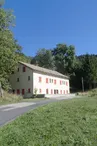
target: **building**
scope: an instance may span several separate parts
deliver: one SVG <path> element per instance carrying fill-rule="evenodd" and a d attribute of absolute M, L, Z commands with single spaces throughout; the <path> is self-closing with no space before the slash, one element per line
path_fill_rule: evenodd
<path fill-rule="evenodd" d="M 32 94 L 47 95 L 52 95 L 56 94 L 61 95 L 68 94 L 70 93 L 69 86 L 69 77 L 62 74 L 56 71 L 54 71 L 37 66 L 22 62 L 19 62 L 18 65 L 17 71 L 16 71 L 12 74 L 10 78 L 10 82 L 12 86 L 13 90 L 13 93 L 20 94 L 24 96 L 25 97 L 31 97 L 34 95 Z"/>

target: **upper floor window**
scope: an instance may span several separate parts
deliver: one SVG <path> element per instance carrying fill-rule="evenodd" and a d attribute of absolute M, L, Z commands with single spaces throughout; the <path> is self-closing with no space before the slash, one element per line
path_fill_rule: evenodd
<path fill-rule="evenodd" d="M 48 83 L 48 78 L 46 78 L 46 83 Z"/>
<path fill-rule="evenodd" d="M 28 82 L 30 80 L 30 76 L 28 76 Z"/>
<path fill-rule="evenodd" d="M 60 86 L 62 83 L 60 79 L 60 81 Z"/>
<path fill-rule="evenodd" d="M 56 80 L 54 80 L 54 84 L 56 84 Z"/>
<path fill-rule="evenodd" d="M 49 79 L 50 84 L 52 81 L 52 79 Z"/>
<path fill-rule="evenodd" d="M 53 84 L 53 80 L 52 78 L 52 82 Z"/>
<path fill-rule="evenodd" d="M 23 66 L 23 72 L 26 72 L 26 68 L 27 67 Z"/>
<path fill-rule="evenodd" d="M 17 78 L 17 82 L 19 82 L 19 78 Z"/>
<path fill-rule="evenodd" d="M 42 77 L 39 77 L 39 82 L 42 82 Z"/>
<path fill-rule="evenodd" d="M 68 86 L 68 82 L 66 82 L 66 86 Z"/>
<path fill-rule="evenodd" d="M 14 71 L 12 71 L 12 74 L 14 74 Z"/>
<path fill-rule="evenodd" d="M 19 68 L 17 70 L 19 73 Z"/>

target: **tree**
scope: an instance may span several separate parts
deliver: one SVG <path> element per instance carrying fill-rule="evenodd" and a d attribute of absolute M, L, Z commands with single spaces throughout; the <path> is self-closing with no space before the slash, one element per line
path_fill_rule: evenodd
<path fill-rule="evenodd" d="M 52 53 L 55 59 L 55 62 L 56 70 L 60 72 L 60 73 L 67 74 L 71 74 L 73 70 L 75 63 L 76 58 L 75 57 L 75 49 L 72 45 L 68 46 L 65 44 L 58 44 L 52 51 Z"/>
<path fill-rule="evenodd" d="M 54 60 L 54 56 L 52 54 L 51 50 L 47 50 L 43 48 L 44 49 L 39 49 L 35 57 L 32 58 L 31 63 L 32 64 L 38 65 L 38 66 L 50 69 L 54 70 L 55 69 Z"/>
<path fill-rule="evenodd" d="M 8 89 L 9 87 L 9 80 L 8 82 L 9 76 L 16 67 L 16 65 L 18 61 L 18 56 L 16 56 L 16 52 L 20 52 L 21 51 L 21 47 L 20 46 L 14 38 L 12 31 L 10 29 L 13 25 L 14 27 L 14 18 L 15 18 L 13 14 L 12 15 L 12 11 L 8 11 L 4 9 L 1 6 L 0 11 L 0 81 L 2 85 L 2 86 L 4 89 Z"/>
<path fill-rule="evenodd" d="M 90 89 L 95 87 L 97 83 L 97 57 L 96 55 L 92 55 L 87 54 L 79 56 L 77 58 L 78 63 L 76 68 L 75 69 L 75 77 L 73 81 L 73 86 L 74 86 L 79 89 L 81 89 L 81 80 L 82 76 L 84 80 L 85 89 Z"/>

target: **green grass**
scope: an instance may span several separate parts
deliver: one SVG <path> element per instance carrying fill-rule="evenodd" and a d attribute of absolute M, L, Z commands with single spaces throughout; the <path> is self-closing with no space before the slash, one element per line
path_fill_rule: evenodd
<path fill-rule="evenodd" d="M 50 104 L 39 108 L 35 110 L 25 114 L 8 125 L 4 126 L 5 127 L 0 128 L 0 146 L 97 146 L 97 97 L 88 97 L 84 98 L 80 98 L 78 99 L 67 100 L 55 103 Z"/>
<path fill-rule="evenodd" d="M 24 100 L 22 96 L 19 96 L 15 94 L 10 94 L 6 92 L 4 92 L 4 96 L 2 97 L 0 97 L 0 105 L 8 104 L 22 102 L 29 102 L 34 101 L 43 100 L 46 98 L 25 98 Z"/>
<path fill-rule="evenodd" d="M 23 97 L 21 96 L 19 96 L 15 94 L 10 94 L 6 92 L 5 91 L 3 97 L 0 97 L 0 105 L 6 104 L 15 103 L 19 102 L 23 100 Z"/>

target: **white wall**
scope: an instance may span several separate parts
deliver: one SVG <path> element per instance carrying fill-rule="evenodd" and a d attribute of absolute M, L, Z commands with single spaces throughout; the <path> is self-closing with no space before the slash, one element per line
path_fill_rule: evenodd
<path fill-rule="evenodd" d="M 64 94 L 63 90 L 64 91 L 65 89 L 65 95 L 67 90 L 69 94 L 70 93 L 69 86 L 69 81 L 70 80 L 61 78 L 45 75 L 37 73 L 34 72 L 33 75 L 33 91 L 34 93 L 34 89 L 37 88 L 38 89 L 37 94 L 40 94 L 39 91 L 40 88 L 42 91 L 41 95 L 42 94 L 46 94 L 46 89 L 50 90 L 49 91 L 49 94 L 51 94 L 51 89 L 53 89 L 53 95 L 54 93 L 54 89 L 58 90 L 60 95 L 60 90 L 62 90 L 62 94 Z M 54 79 L 52 80 L 56 79 L 56 85 L 53 83 L 46 83 L 46 78 L 50 79 Z M 64 86 L 64 84 L 60 85 L 60 80 L 63 81 L 68 82 L 68 86 L 66 86 L 66 82 Z M 42 81 L 40 84 L 39 80 L 39 77 L 42 77 Z"/>
<path fill-rule="evenodd" d="M 19 64 L 18 68 L 19 66 L 19 72 L 17 71 L 13 74 L 10 76 L 10 82 L 12 86 L 13 90 L 14 88 L 16 92 L 14 93 L 17 93 L 17 89 L 20 89 L 21 94 L 22 93 L 22 89 L 25 89 L 25 96 L 27 97 L 31 97 L 33 92 L 33 74 L 32 70 L 27 67 L 26 68 L 26 72 L 23 72 L 23 65 L 21 64 Z M 28 90 L 30 87 L 31 93 L 28 93 Z M 30 81 L 28 81 L 28 76 L 30 76 Z M 17 78 L 19 78 L 19 82 L 17 82 Z"/>

